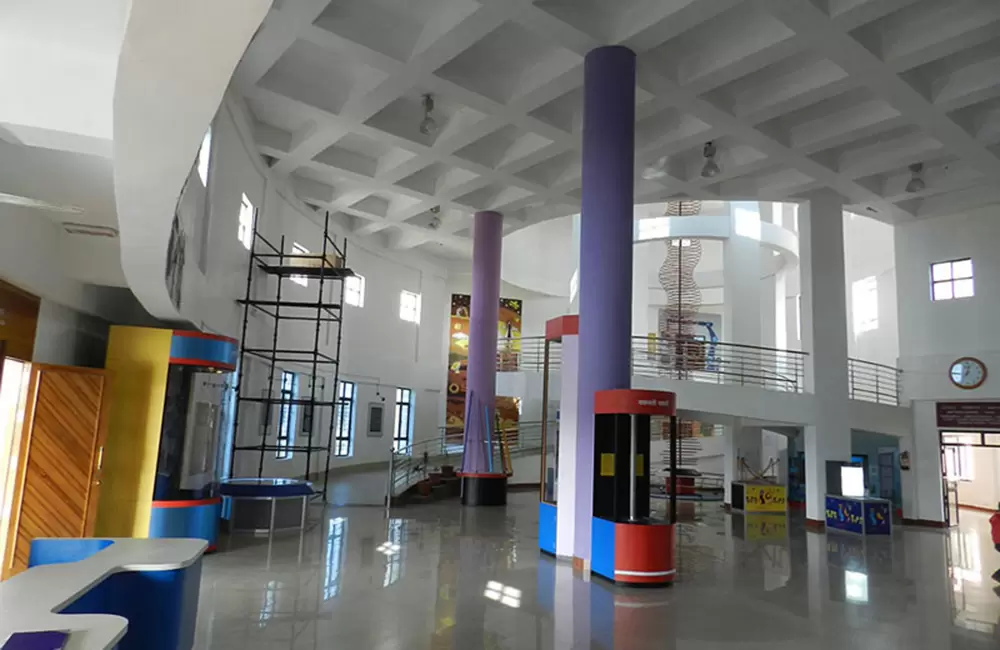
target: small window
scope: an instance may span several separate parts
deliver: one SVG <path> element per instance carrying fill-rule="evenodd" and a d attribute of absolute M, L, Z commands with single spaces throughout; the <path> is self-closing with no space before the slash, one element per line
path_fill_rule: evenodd
<path fill-rule="evenodd" d="M 365 280 L 364 276 L 356 275 L 345 278 L 344 293 L 344 300 L 346 304 L 356 307 L 363 307 L 365 296 Z"/>
<path fill-rule="evenodd" d="M 276 445 L 275 458 L 281 460 L 291 459 L 292 455 L 291 447 L 294 443 L 296 412 L 294 401 L 297 395 L 297 375 L 287 371 L 281 371 L 280 405 L 278 419 L 278 434 Z"/>
<path fill-rule="evenodd" d="M 251 202 L 247 196 L 243 194 L 239 213 L 238 238 L 243 245 L 245 249 L 250 250 L 253 243 L 254 219 L 255 207 Z"/>
<path fill-rule="evenodd" d="M 293 243 L 292 250 L 293 257 L 290 260 L 293 265 L 299 264 L 303 264 L 304 260 L 300 256 L 304 256 L 309 255 L 309 250 L 300 244 L 298 243 Z M 303 275 L 291 275 L 289 280 L 301 286 L 306 287 L 308 286 L 308 278 Z"/>
<path fill-rule="evenodd" d="M 405 290 L 401 292 L 400 305 L 400 318 L 405 321 L 419 324 L 420 320 L 421 302 L 421 294 L 410 292 Z"/>
<path fill-rule="evenodd" d="M 970 297 L 974 296 L 973 267 L 971 258 L 961 259 L 931 264 L 931 296 L 933 301 L 947 300 Z"/>
<path fill-rule="evenodd" d="M 393 434 L 393 449 L 398 452 L 406 451 L 411 445 L 412 431 L 413 390 L 408 388 L 396 388 L 395 416 Z"/>
<path fill-rule="evenodd" d="M 877 281 L 875 276 L 869 276 L 853 283 L 852 288 L 852 304 L 853 326 L 855 336 L 878 328 L 878 302 Z"/>
<path fill-rule="evenodd" d="M 198 153 L 197 164 L 197 168 L 198 174 L 203 186 L 207 188 L 211 152 L 212 138 L 212 131 L 210 126 L 205 134 L 200 148 Z"/>
<path fill-rule="evenodd" d="M 334 455 L 338 457 L 350 457 L 352 453 L 355 420 L 356 384 L 348 381 L 340 381 L 336 409 Z"/>

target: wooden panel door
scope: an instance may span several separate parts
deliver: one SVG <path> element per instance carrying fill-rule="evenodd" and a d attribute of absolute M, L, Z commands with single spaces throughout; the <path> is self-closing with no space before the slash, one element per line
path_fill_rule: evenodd
<path fill-rule="evenodd" d="M 32 539 L 39 537 L 85 537 L 92 533 L 96 513 L 104 432 L 102 417 L 105 377 L 104 370 L 46 365 L 32 366 L 18 465 L 19 472 L 13 497 L 11 523 L 2 574 L 10 576 L 26 568 Z"/>

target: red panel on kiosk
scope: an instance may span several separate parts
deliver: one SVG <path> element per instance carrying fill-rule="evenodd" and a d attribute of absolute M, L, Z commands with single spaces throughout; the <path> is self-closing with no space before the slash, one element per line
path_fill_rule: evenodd
<path fill-rule="evenodd" d="M 676 573 L 674 559 L 674 547 L 675 543 L 674 526 L 670 524 L 641 524 L 615 523 L 615 581 L 624 583 L 657 584 L 673 582 Z"/>
<path fill-rule="evenodd" d="M 594 398 L 594 414 L 619 414 L 671 416 L 676 414 L 676 393 L 662 391 L 623 389 L 596 391 Z"/>
<path fill-rule="evenodd" d="M 545 331 L 545 337 L 547 341 L 561 340 L 563 336 L 579 335 L 579 315 L 565 315 L 550 320 L 546 322 Z"/>

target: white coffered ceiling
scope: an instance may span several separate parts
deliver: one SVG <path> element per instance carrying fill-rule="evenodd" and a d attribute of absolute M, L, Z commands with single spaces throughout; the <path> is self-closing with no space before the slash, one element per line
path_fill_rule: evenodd
<path fill-rule="evenodd" d="M 258 150 L 273 160 L 274 171 L 289 176 L 301 199 L 314 206 L 348 215 L 358 235 L 387 231 L 394 246 L 460 253 L 467 251 L 471 212 L 487 208 L 504 212 L 508 230 L 579 210 L 583 55 L 602 44 L 625 44 L 638 54 L 636 129 L 636 203 L 660 201 L 676 197 L 788 200 L 825 187 L 841 193 L 849 209 L 889 222 L 949 215 L 1000 200 L 1000 3 L 995 0 L 362 0 L 277 0 L 237 70 L 236 83 L 255 117 Z M 717 144 L 722 173 L 712 178 L 701 178 L 702 146 L 709 139 Z M 424 93 L 433 94 L 438 132 L 426 136 L 419 131 Z M 924 162 L 925 190 L 907 194 L 908 164 Z"/>

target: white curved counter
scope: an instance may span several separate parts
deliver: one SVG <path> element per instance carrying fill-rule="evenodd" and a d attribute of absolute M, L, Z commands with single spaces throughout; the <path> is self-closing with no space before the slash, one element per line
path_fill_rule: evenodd
<path fill-rule="evenodd" d="M 129 623 L 124 617 L 111 614 L 59 614 L 62 610 L 85 595 L 110 576 L 120 573 L 156 572 L 186 569 L 199 561 L 208 545 L 204 540 L 186 539 L 109 539 L 111 545 L 82 560 L 60 564 L 36 566 L 0 583 L 0 647 L 16 632 L 55 631 L 69 632 L 66 650 L 107 650 L 116 646 L 126 633 Z"/>

